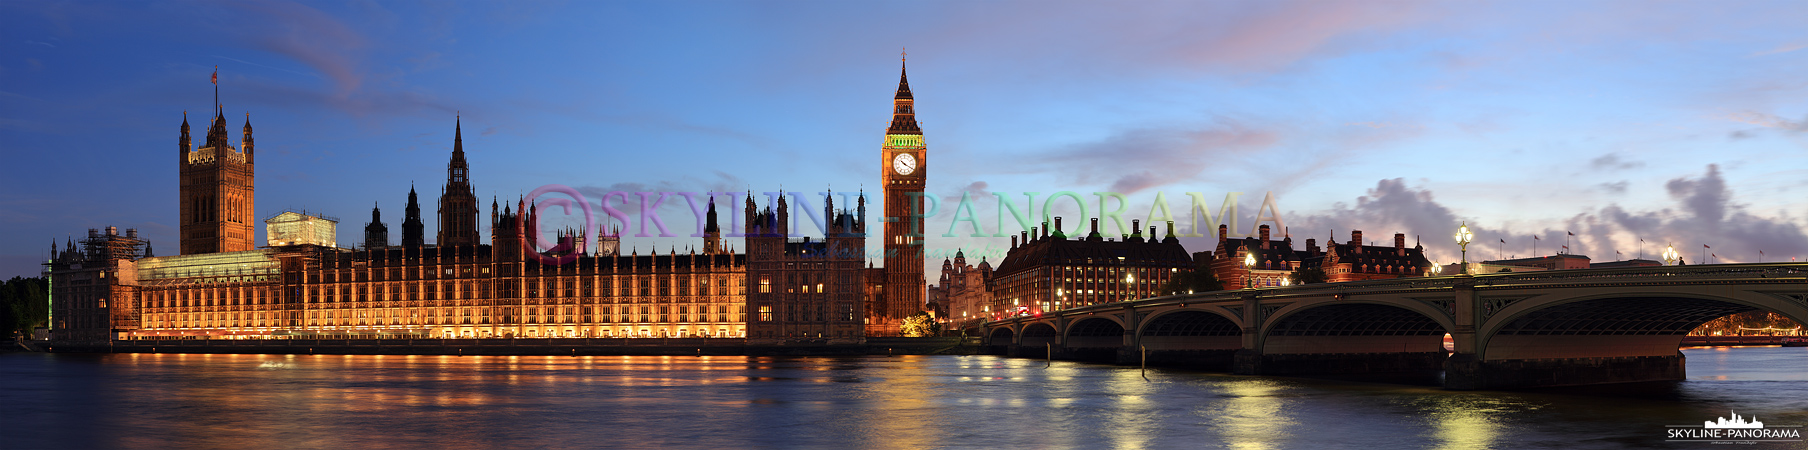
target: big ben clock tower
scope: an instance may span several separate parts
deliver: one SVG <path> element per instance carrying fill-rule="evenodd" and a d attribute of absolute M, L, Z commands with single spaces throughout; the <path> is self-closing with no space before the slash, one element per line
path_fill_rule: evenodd
<path fill-rule="evenodd" d="M 926 148 L 921 130 L 915 118 L 912 94 L 908 85 L 907 74 L 901 64 L 900 80 L 894 99 L 893 119 L 887 131 L 882 153 L 882 178 L 885 196 L 885 284 L 883 290 L 885 298 L 883 313 L 875 315 L 882 334 L 897 335 L 904 318 L 923 309 L 925 290 L 923 247 L 924 224 L 922 219 L 912 214 L 923 214 L 922 196 L 926 179 Z"/>

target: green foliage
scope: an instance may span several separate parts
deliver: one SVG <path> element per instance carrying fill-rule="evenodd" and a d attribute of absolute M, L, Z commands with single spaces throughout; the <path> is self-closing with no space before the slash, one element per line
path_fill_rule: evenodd
<path fill-rule="evenodd" d="M 1295 271 L 1289 276 L 1293 285 L 1319 283 L 1325 283 L 1328 279 L 1326 272 L 1320 267 L 1314 267 L 1312 268 L 1303 268 Z"/>
<path fill-rule="evenodd" d="M 929 337 L 938 336 L 941 331 L 941 324 L 937 321 L 933 315 L 926 311 L 919 311 L 919 312 L 905 318 L 901 326 L 903 335 L 907 337 Z"/>
<path fill-rule="evenodd" d="M 1223 290 L 1223 284 L 1208 267 L 1209 262 L 1196 264 L 1193 268 L 1175 273 L 1162 288 L 1162 292 L 1167 295 L 1171 295 L 1214 291 Z"/>
<path fill-rule="evenodd" d="M 48 295 L 48 281 L 42 277 L 27 278 L 16 277 L 10 280 L 0 283 L 0 336 L 8 337 L 19 336 L 30 336 L 32 328 L 47 325 L 49 316 Z"/>

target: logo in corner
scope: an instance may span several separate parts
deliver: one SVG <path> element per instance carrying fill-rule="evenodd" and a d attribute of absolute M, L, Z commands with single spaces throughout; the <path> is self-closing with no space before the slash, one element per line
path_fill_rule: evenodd
<path fill-rule="evenodd" d="M 1669 425 L 1665 442 L 1698 442 L 1714 444 L 1746 444 L 1792 442 L 1803 442 L 1801 435 L 1802 425 L 1777 425 L 1767 426 L 1755 416 L 1745 417 L 1733 411 L 1728 411 L 1731 418 L 1721 417 L 1703 422 L 1701 426 L 1689 425 Z"/>

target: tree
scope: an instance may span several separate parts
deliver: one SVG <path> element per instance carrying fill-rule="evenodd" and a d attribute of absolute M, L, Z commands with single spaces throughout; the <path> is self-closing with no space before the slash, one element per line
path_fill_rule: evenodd
<path fill-rule="evenodd" d="M 1328 281 L 1328 276 L 1322 267 L 1314 267 L 1310 268 L 1302 268 L 1295 271 L 1290 275 L 1291 282 L 1296 285 L 1303 284 L 1320 283 L 1324 283 Z"/>
<path fill-rule="evenodd" d="M 926 311 L 919 311 L 919 312 L 905 318 L 902 324 L 901 330 L 905 337 L 928 337 L 940 335 L 941 330 L 941 324 L 937 321 L 933 315 Z"/>
<path fill-rule="evenodd" d="M 1222 283 L 1208 267 L 1208 262 L 1198 263 L 1192 268 L 1175 273 L 1163 287 L 1164 294 L 1169 295 L 1216 291 L 1224 289 Z"/>
<path fill-rule="evenodd" d="M 10 336 L 16 335 L 30 336 L 33 327 L 47 326 L 49 309 L 47 293 L 48 287 L 46 278 L 40 277 L 26 278 L 22 277 L 15 277 L 0 284 L 0 336 Z"/>

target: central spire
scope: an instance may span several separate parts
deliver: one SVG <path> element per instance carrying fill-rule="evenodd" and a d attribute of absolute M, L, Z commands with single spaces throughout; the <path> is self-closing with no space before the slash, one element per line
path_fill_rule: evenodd
<path fill-rule="evenodd" d="M 908 84 L 906 66 L 901 58 L 900 80 L 897 92 L 894 98 L 894 118 L 887 131 L 887 135 L 922 135 L 921 130 L 914 117 L 914 100 Z"/>
<path fill-rule="evenodd" d="M 908 85 L 907 74 L 907 59 L 903 57 L 908 55 L 901 52 L 901 69 L 899 86 L 896 94 L 894 98 L 900 100 L 907 100 L 913 98 Z"/>

